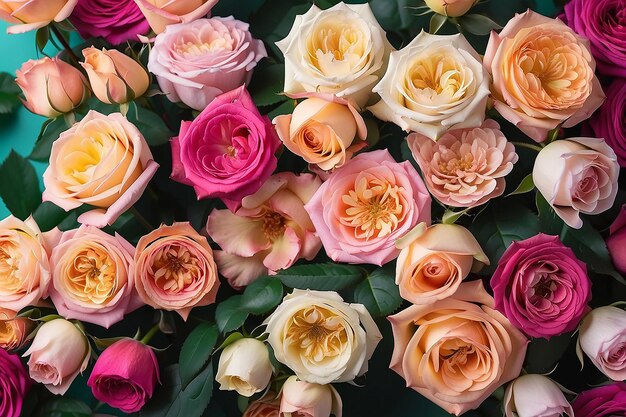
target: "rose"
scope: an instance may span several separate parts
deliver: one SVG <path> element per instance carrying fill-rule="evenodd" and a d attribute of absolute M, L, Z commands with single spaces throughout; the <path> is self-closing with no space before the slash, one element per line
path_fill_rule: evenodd
<path fill-rule="evenodd" d="M 104 115 L 91 110 L 83 119 L 68 130 L 62 133 L 52 146 L 49 166 L 43 174 L 44 189 L 43 200 L 52 202 L 66 211 L 88 204 L 98 208 L 82 214 L 78 219 L 80 223 L 101 227 L 112 224 L 119 216 L 137 201 L 159 166 L 154 160 L 145 140 L 137 128 L 119 113 Z"/>
<path fill-rule="evenodd" d="M 626 383 L 622 382 L 617 382 L 612 384 L 585 391 L 578 395 L 572 404 L 573 409 L 576 417 L 609 417 L 623 415 L 626 413 Z"/>
<path fill-rule="evenodd" d="M 152 348 L 132 339 L 123 339 L 116 342 L 107 348 L 101 353 L 96 362 L 87 383 L 96 399 L 105 403 L 126 413 L 134 413 L 139 411 L 152 396 L 156 385 L 160 378 L 159 364 Z"/>
<path fill-rule="evenodd" d="M 47 298 L 50 279 L 50 266 L 43 235 L 32 218 L 22 221 L 12 215 L 0 221 L 0 252 L 2 261 L 0 263 L 0 305 L 4 308 L 14 311 L 18 311 L 30 305 L 36 305 L 41 300 Z"/>
<path fill-rule="evenodd" d="M 430 197 L 419 175 L 409 162 L 396 163 L 386 149 L 361 154 L 354 158 L 347 164 L 333 172 L 317 191 L 305 207 L 329 257 L 337 262 L 385 264 L 398 256 L 399 251 L 395 246 L 395 241 L 411 230 L 416 225 L 421 222 L 430 223 Z"/>
<path fill-rule="evenodd" d="M 25 368 L 17 355 L 8 353 L 8 352 L 0 348 L 0 414 L 4 417 L 19 417 L 22 413 L 22 407 L 26 396 L 31 386 L 31 381 Z"/>
<path fill-rule="evenodd" d="M 22 33 L 44 27 L 53 21 L 60 22 L 66 19 L 72 12 L 72 11 L 79 0 L 0 0 L 0 19 L 15 25 L 7 28 L 7 33 L 12 34 Z"/>
<path fill-rule="evenodd" d="M 626 112 L 626 79 L 615 79 L 606 90 L 607 97 L 606 100 L 597 112 L 589 119 L 587 124 L 583 126 L 583 134 L 605 139 L 606 143 L 613 149 L 621 166 L 626 168 L 626 120 L 623 116 Z"/>
<path fill-rule="evenodd" d="M 390 367 L 406 380 L 407 385 L 449 412 L 459 415 L 468 410 L 478 407 L 496 388 L 519 375 L 526 352 L 527 340 L 506 318 L 494 309 L 494 301 L 485 290 L 480 280 L 461 284 L 458 290 L 448 298 L 426 305 L 414 305 L 388 318 L 392 325 L 394 348 Z"/>
<path fill-rule="evenodd" d="M 622 13 L 626 4 L 623 0 L 600 0 L 592 2 L 581 0 L 572 0 L 565 5 L 565 15 L 569 26 L 578 33 L 590 41 L 592 52 L 597 61 L 599 72 L 609 76 L 626 77 L 626 16 Z"/>
<path fill-rule="evenodd" d="M 626 205 L 622 206 L 618 215 L 610 227 L 610 234 L 606 241 L 607 247 L 613 262 L 617 270 L 626 275 L 626 253 L 624 250 L 626 243 Z"/>
<path fill-rule="evenodd" d="M 261 59 L 268 55 L 262 41 L 253 38 L 248 29 L 249 25 L 231 17 L 215 17 L 210 19 L 202 19 L 189 23 L 169 26 L 163 33 L 158 35 L 149 56 L 148 68 L 157 78 L 159 85 L 170 101 L 183 103 L 199 111 L 203 110 L 216 96 L 237 88 L 250 82 L 253 69 Z"/>
<path fill-rule="evenodd" d="M 454 207 L 475 207 L 503 194 L 506 186 L 505 178 L 512 170 L 518 159 L 514 145 L 509 143 L 496 122 L 492 120 L 486 120 L 481 127 L 447 131 L 436 143 L 423 135 L 416 133 L 410 134 L 407 139 L 412 154 L 423 174 L 424 181 L 432 195 L 443 204 Z"/>
<path fill-rule="evenodd" d="M 626 312 L 619 308 L 611 306 L 595 308 L 585 317 L 580 326 L 578 343 L 580 348 L 591 360 L 597 368 L 609 378 L 616 381 L 622 381 L 626 379 Z"/>
<path fill-rule="evenodd" d="M 294 289 L 264 322 L 268 336 L 267 342 L 272 346 L 276 359 L 290 368 L 303 381 L 321 384 L 350 381 L 366 372 L 368 367 L 368 362 L 382 337 L 370 314 L 362 304 L 348 304 L 335 292 Z"/>
<path fill-rule="evenodd" d="M 593 214 L 599 214 L 611 208 L 615 200 L 618 188 L 619 165 L 614 151 L 601 139 L 579 137 L 555 141 L 544 147 L 539 153 L 535 161 L 532 175 L 533 181 L 537 189 L 552 207 L 560 218 L 569 226 L 575 228 L 581 228 L 583 223 L 578 213 Z"/>
<path fill-rule="evenodd" d="M 547 338 L 574 330 L 588 309 L 587 304 L 591 298 L 591 282 L 587 274 L 586 265 L 577 259 L 573 251 L 562 243 L 558 236 L 539 234 L 528 239 L 513 242 L 503 254 L 491 279 L 491 286 L 494 292 L 496 309 L 506 316 L 513 324 L 529 336 Z"/>
<path fill-rule="evenodd" d="M 38 60 L 30 60 L 23 64 L 20 69 L 16 71 L 16 82 L 25 96 L 24 104 L 30 112 L 51 118 L 69 112 L 80 105 L 89 95 L 89 91 L 86 87 L 87 81 L 80 71 L 56 57 L 52 58 L 45 57 Z"/>
<path fill-rule="evenodd" d="M 474 5 L 478 1 L 474 0 L 426 0 L 425 2 L 428 7 L 435 12 L 439 14 L 451 17 L 456 17 L 461 16 L 467 13 Z"/>
<path fill-rule="evenodd" d="M 87 368 L 91 354 L 90 345 L 85 334 L 70 322 L 63 319 L 55 319 L 45 323 L 39 328 L 29 349 L 23 355 L 29 356 L 28 365 L 31 378 L 35 381 L 43 385 L 52 393 L 56 395 L 63 395 L 69 388 L 76 376 Z"/>
<path fill-rule="evenodd" d="M 328 417 L 332 414 L 337 417 L 341 417 L 342 413 L 342 402 L 339 394 L 332 385 L 321 385 L 300 380 L 294 376 L 290 376 L 285 382 L 282 388 L 282 393 L 280 405 L 280 416 L 291 416 L 314 417 Z"/>
<path fill-rule="evenodd" d="M 512 123 L 537 142 L 545 141 L 549 131 L 559 126 L 572 127 L 589 117 L 602 103 L 604 96 L 598 80 L 594 73 L 595 62 L 589 51 L 588 42 L 582 38 L 560 21 L 543 16 L 529 10 L 523 14 L 519 14 L 509 21 L 499 35 L 493 30 L 484 57 L 484 65 L 493 77 L 492 94 L 496 110 L 507 120 Z"/>
<path fill-rule="evenodd" d="M 329 171 L 345 164 L 352 156 L 356 152 L 366 146 L 367 128 L 362 117 L 350 102 L 332 95 L 313 93 L 305 93 L 288 96 L 292 98 L 306 98 L 294 110 L 291 115 L 281 115 L 274 118 L 273 123 L 282 142 L 293 153 L 300 156 L 307 162 L 315 165 L 322 170 Z M 354 142 L 357 135 L 360 141 Z"/>
<path fill-rule="evenodd" d="M 303 15 L 297 15 L 288 37 L 275 43 L 285 56 L 285 77 L 284 90 L 288 93 L 319 92 L 330 93 L 342 98 L 351 99 L 360 107 L 364 106 L 370 99 L 373 87 L 385 71 L 389 54 L 394 49 L 387 40 L 384 30 L 379 25 L 368 4 L 346 4 L 341 2 L 326 10 L 322 10 L 314 5 Z"/>
<path fill-rule="evenodd" d="M 159 34 L 165 30 L 168 25 L 179 23 L 188 23 L 208 15 L 213 6 L 219 1 L 217 0 L 172 0 L 168 1 L 156 0 L 135 0 L 135 1 L 145 16 L 154 32 Z"/>
<path fill-rule="evenodd" d="M 123 319 L 124 315 L 136 309 L 141 305 L 134 291 L 133 266 L 134 247 L 120 235 L 112 236 L 94 227 L 84 225 L 76 229 L 63 232 L 60 240 L 53 250 L 50 260 L 53 266 L 53 284 L 50 288 L 50 296 L 60 315 L 68 319 L 77 319 L 102 326 L 107 328 Z"/>
<path fill-rule="evenodd" d="M 83 39 L 87 39 L 93 37 L 102 37 L 108 42 L 114 45 L 122 44 L 127 41 L 136 41 L 139 35 L 143 35 L 149 31 L 150 27 L 144 16 L 136 4 L 134 0 L 79 0 L 70 17 L 71 22 L 78 31 Z"/>
<path fill-rule="evenodd" d="M 399 286 L 401 297 L 415 304 L 429 304 L 452 295 L 458 288 L 470 272 L 479 270 L 483 264 L 489 265 L 489 260 L 472 234 L 462 226 L 451 224 L 439 224 L 428 227 L 422 223 L 396 242 L 396 246 L 402 250 L 397 258 L 395 283 Z"/>
<path fill-rule="evenodd" d="M 182 122 L 179 136 L 171 140 L 173 164 L 172 178 L 176 181 L 193 186 L 199 199 L 211 197 L 221 198 L 232 211 L 236 211 L 241 205 L 242 198 L 255 193 L 270 176 L 278 164 L 275 153 L 280 146 L 280 142 L 268 118 L 260 114 L 244 86 L 219 96 L 206 107 L 193 122 Z M 216 146 L 206 146 L 209 142 Z"/>
<path fill-rule="evenodd" d="M 209 305 L 215 302 L 216 295 L 220 284 L 212 250 L 205 237 L 198 234 L 189 223 L 175 223 L 171 226 L 164 225 L 142 237 L 137 244 L 135 255 L 135 285 L 140 298 L 147 304 L 155 308 L 177 312 L 182 318 L 186 320 L 192 308 Z"/>
<path fill-rule="evenodd" d="M 316 256 L 321 247 L 321 240 L 317 237 L 313 224 L 303 206 L 308 202 L 321 184 L 320 179 L 310 174 L 296 175 L 290 172 L 284 172 L 271 176 L 255 194 L 243 198 L 241 208 L 234 214 L 228 210 L 213 210 L 209 216 L 206 227 L 207 233 L 223 250 L 215 252 L 215 258 L 221 274 L 227 278 L 232 287 L 238 288 L 246 286 L 262 275 L 288 268 L 300 258 L 311 260 Z"/>
<path fill-rule="evenodd" d="M 250 338 L 242 338 L 227 346 L 221 353 L 216 377 L 216 381 L 220 384 L 220 390 L 235 391 L 245 397 L 250 397 L 256 393 L 263 391 L 268 385 L 272 376 L 273 371 L 268 350 L 264 343 L 256 339 Z"/>
<path fill-rule="evenodd" d="M 505 392 L 504 405 L 505 417 L 559 417 L 563 415 L 573 416 L 575 415 L 571 407 L 560 388 L 554 381 L 542 375 L 532 374 L 528 374 L 519 377 L 510 383 Z"/>
<path fill-rule="evenodd" d="M 34 328 L 34 323 L 25 317 L 18 317 L 15 312 L 6 309 L 0 308 L 0 349 L 11 350 L 17 350 L 24 344 L 30 331 Z"/>
<path fill-rule="evenodd" d="M 242 417 L 280 417 L 280 399 L 273 399 L 269 393 L 268 395 L 258 400 L 254 401 L 249 404 Z"/>
<path fill-rule="evenodd" d="M 123 104 L 140 97 L 147 91 L 150 81 L 149 75 L 141 65 L 133 59 L 117 50 L 97 49 L 92 46 L 81 51 L 86 61 L 82 65 L 88 75 L 90 84 L 95 96 L 104 103 L 111 104 Z"/>
<path fill-rule="evenodd" d="M 435 140 L 448 129 L 479 127 L 484 119 L 489 90 L 489 78 L 478 54 L 461 34 L 453 35 L 432 35 L 422 31 L 414 40 L 401 50 L 391 53 L 388 70 L 373 91 L 381 96 L 381 100 L 369 108 L 375 116 L 384 121 L 391 121 L 406 131 L 414 131 Z"/>

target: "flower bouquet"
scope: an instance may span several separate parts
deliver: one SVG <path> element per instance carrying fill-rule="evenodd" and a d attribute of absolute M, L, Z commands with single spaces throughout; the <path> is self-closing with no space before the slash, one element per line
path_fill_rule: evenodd
<path fill-rule="evenodd" d="M 561 3 L 526 0 L 376 0 L 347 3 L 331 0 L 0 0 L 0 16 L 13 36 L 36 29 L 37 58 L 0 77 L 0 113 L 10 113 L 22 105 L 44 118 L 30 155 L 12 152 L 0 166 L 0 196 L 12 214 L 0 222 L 0 417 L 124 416 L 211 417 L 447 416 L 590 417 L 626 415 L 626 195 L 619 167 L 626 165 L 626 0 L 573 0 Z M 11 41 L 0 46 L 4 54 L 11 53 Z M 33 165 L 44 162 L 42 179 Z"/>

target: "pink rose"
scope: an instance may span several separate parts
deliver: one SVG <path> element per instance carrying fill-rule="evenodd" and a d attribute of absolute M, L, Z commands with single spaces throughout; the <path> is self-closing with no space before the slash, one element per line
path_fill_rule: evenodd
<path fill-rule="evenodd" d="M 95 37 L 102 37 L 109 43 L 116 45 L 129 41 L 138 41 L 138 35 L 146 34 L 149 31 L 150 27 L 146 19 L 134 0 L 79 0 L 70 17 L 70 20 L 84 39 Z"/>
<path fill-rule="evenodd" d="M 180 23 L 187 23 L 207 16 L 212 8 L 219 0 L 135 0 L 140 9 L 144 14 L 155 33 L 159 34 L 165 30 L 168 25 Z"/>
<path fill-rule="evenodd" d="M 559 126 L 572 127 L 589 117 L 602 103 L 604 96 L 599 82 L 595 74 L 595 62 L 589 50 L 588 41 L 581 37 L 559 20 L 546 17 L 529 10 L 523 14 L 519 14 L 509 21 L 499 34 L 492 30 L 484 58 L 484 65 L 493 77 L 492 92 L 495 108 L 506 119 L 512 123 L 537 142 L 545 141 L 549 131 Z"/>
<path fill-rule="evenodd" d="M 626 415 L 626 383 L 622 382 L 617 382 L 612 384 L 584 391 L 578 395 L 572 404 L 575 417 L 610 417 Z"/>
<path fill-rule="evenodd" d="M 626 275 L 626 205 L 623 205 L 617 217 L 610 227 L 610 234 L 606 241 L 606 243 L 614 265 L 622 274 Z"/>
<path fill-rule="evenodd" d="M 420 222 L 430 225 L 430 209 L 431 199 L 418 173 L 408 161 L 396 163 L 386 149 L 359 154 L 345 165 L 333 172 L 317 191 L 305 207 L 311 218 L 328 256 L 336 262 L 384 264 L 396 258 L 400 252 L 395 245 L 396 241 Z"/>
<path fill-rule="evenodd" d="M 41 28 L 52 22 L 61 22 L 70 16 L 78 0 L 0 0 L 0 19 L 15 25 L 7 28 L 7 33 L 12 34 L 22 33 Z"/>
<path fill-rule="evenodd" d="M 291 376 L 285 382 L 282 388 L 280 407 L 280 416 L 286 415 L 308 417 L 330 417 L 331 414 L 337 417 L 342 417 L 342 401 L 340 395 L 331 384 L 324 385 L 302 381 L 295 376 Z"/>
<path fill-rule="evenodd" d="M 199 199 L 212 197 L 221 198 L 233 212 L 240 207 L 243 197 L 255 193 L 270 176 L 277 165 L 276 152 L 281 144 L 269 119 L 261 115 L 244 86 L 219 96 L 191 122 L 182 122 L 179 136 L 172 139 L 172 178 L 176 181 L 193 186 Z"/>
<path fill-rule="evenodd" d="M 529 336 L 547 338 L 574 330 L 588 309 L 587 304 L 591 298 L 591 282 L 588 277 L 586 265 L 577 259 L 572 250 L 564 245 L 557 236 L 539 234 L 526 240 L 513 242 L 503 254 L 491 279 L 491 286 L 494 292 L 496 309 L 505 315 L 518 328 Z"/>
<path fill-rule="evenodd" d="M 126 413 L 134 413 L 139 411 L 152 396 L 156 385 L 160 378 L 159 364 L 152 348 L 132 339 L 123 339 L 110 346 L 101 353 L 96 362 L 87 383 L 96 399 L 105 403 Z"/>
<path fill-rule="evenodd" d="M 626 380 L 626 311 L 614 306 L 604 306 L 592 310 L 583 320 L 579 329 L 579 347 L 591 360 L 596 367 L 609 378 L 616 381 Z"/>
<path fill-rule="evenodd" d="M 141 304 L 134 291 L 134 272 L 133 257 L 135 250 L 131 244 L 118 234 L 112 236 L 94 227 L 84 225 L 76 229 L 64 232 L 60 240 L 52 251 L 51 260 L 53 267 L 53 284 L 50 289 L 50 296 L 60 315 L 68 319 L 77 319 L 102 326 L 107 328 L 121 320 L 128 313 L 138 308 Z"/>
<path fill-rule="evenodd" d="M 22 414 L 22 407 L 26 396 L 31 386 L 32 382 L 18 355 L 8 353 L 8 352 L 0 348 L 0 414 L 4 417 L 20 417 Z"/>
<path fill-rule="evenodd" d="M 168 26 L 165 32 L 157 36 L 149 57 L 148 68 L 157 78 L 160 87 L 172 102 L 182 102 L 192 108 L 201 111 L 217 96 L 249 83 L 252 75 L 252 71 L 259 61 L 267 55 L 263 42 L 253 38 L 248 29 L 249 25 L 231 17 L 216 17 L 209 19 L 202 19 L 189 23 Z"/>
<path fill-rule="evenodd" d="M 506 389 L 504 401 L 504 407 L 505 417 L 556 417 L 565 415 L 573 417 L 575 415 L 570 404 L 565 397 L 559 385 L 549 378 L 545 376 L 536 374 L 527 374 L 519 377 L 510 383 Z"/>
<path fill-rule="evenodd" d="M 605 139 L 606 142 L 614 151 L 621 167 L 626 167 L 626 118 L 623 117 L 626 112 L 626 79 L 621 79 L 617 78 L 608 87 L 606 92 L 607 96 L 606 100 L 600 108 L 588 121 L 583 127 L 583 134 L 591 136 Z"/>
<path fill-rule="evenodd" d="M 254 401 L 249 404 L 242 417 L 280 417 L 280 399 L 273 399 L 271 393 L 270 393 L 262 398 L 258 400 Z"/>
<path fill-rule="evenodd" d="M 321 181 L 316 176 L 309 174 L 295 175 L 289 171 L 271 176 L 255 194 L 245 197 L 242 201 L 242 207 L 234 214 L 228 210 L 213 210 L 209 216 L 206 228 L 208 235 L 223 249 L 214 253 L 220 273 L 227 278 L 233 287 L 238 288 L 248 285 L 261 275 L 288 268 L 300 258 L 312 260 L 321 248 L 321 243 L 315 232 L 315 228 L 304 207 L 321 185 Z"/>

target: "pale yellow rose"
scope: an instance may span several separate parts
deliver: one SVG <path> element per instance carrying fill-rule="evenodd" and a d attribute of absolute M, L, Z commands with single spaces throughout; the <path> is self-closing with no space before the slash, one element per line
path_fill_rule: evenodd
<path fill-rule="evenodd" d="M 443 15 L 451 17 L 456 17 L 461 16 L 465 14 L 476 4 L 478 0 L 425 0 L 426 5 L 432 10 L 437 13 Z"/>
<path fill-rule="evenodd" d="M 235 391 L 241 395 L 246 397 L 250 397 L 256 393 L 263 391 L 268 385 L 272 376 L 273 370 L 270 360 L 268 348 L 263 342 L 253 338 L 242 338 L 227 346 L 221 353 L 218 367 L 218 371 L 215 378 L 220 385 L 219 390 Z"/>
<path fill-rule="evenodd" d="M 188 23 L 207 16 L 218 0 L 135 0 L 154 32 L 158 34 L 164 31 L 167 25 L 179 23 Z"/>
<path fill-rule="evenodd" d="M 16 25 L 7 28 L 7 33 L 13 34 L 26 32 L 44 27 L 53 21 L 60 22 L 69 17 L 79 0 L 0 0 L 0 19 Z"/>

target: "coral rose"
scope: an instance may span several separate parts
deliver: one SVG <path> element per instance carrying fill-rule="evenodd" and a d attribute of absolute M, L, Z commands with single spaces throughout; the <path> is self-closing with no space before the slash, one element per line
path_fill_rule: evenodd
<path fill-rule="evenodd" d="M 22 409 L 24 402 L 32 383 L 18 355 L 9 353 L 0 348 L 0 414 L 4 417 L 20 417 L 22 414 Z"/>
<path fill-rule="evenodd" d="M 218 279 L 218 273 L 213 257 L 213 252 L 205 237 L 198 234 L 189 223 L 175 223 L 171 226 L 164 225 L 141 238 L 137 245 L 135 255 L 135 285 L 141 299 L 147 304 L 155 308 L 177 312 L 182 318 L 186 320 L 192 308 L 208 305 L 214 303 L 220 283 Z"/>
<path fill-rule="evenodd" d="M 424 180 L 431 194 L 441 203 L 454 207 L 473 207 L 481 205 L 493 198 L 501 196 L 505 189 L 505 176 L 511 172 L 518 159 L 514 145 L 508 142 L 504 135 L 499 129 L 499 125 L 494 120 L 486 120 L 481 127 L 447 131 L 436 143 L 419 133 L 413 133 L 407 137 L 408 144 L 414 158 L 422 171 Z"/>
<path fill-rule="evenodd" d="M 449 412 L 458 415 L 477 407 L 501 385 L 518 376 L 521 370 L 528 341 L 505 317 L 494 309 L 494 301 L 485 290 L 480 280 L 461 284 L 457 292 L 447 298 L 428 305 L 414 305 L 388 318 L 392 324 L 394 348 L 390 367 L 406 380 L 407 385 Z"/>
<path fill-rule="evenodd" d="M 509 384 L 505 392 L 504 405 L 505 417 L 559 417 L 565 415 L 573 417 L 575 415 L 570 404 L 565 397 L 559 386 L 552 380 L 542 375 L 532 374 L 528 374 L 519 377 Z"/>
<path fill-rule="evenodd" d="M 580 326 L 578 343 L 580 348 L 591 360 L 599 370 L 612 380 L 619 381 L 626 380 L 626 311 L 612 306 L 605 306 L 594 309 L 585 317 Z"/>
<path fill-rule="evenodd" d="M 15 312 L 6 309 L 0 308 L 0 349 L 11 350 L 18 350 L 26 341 L 30 331 L 34 330 L 35 323 L 25 317 L 18 317 Z"/>
<path fill-rule="evenodd" d="M 111 44 L 116 45 L 129 41 L 138 41 L 138 35 L 146 34 L 149 30 L 150 26 L 134 0 L 80 0 L 77 4 L 72 13 L 70 20 L 83 39 L 94 37 L 101 37 Z"/>
<path fill-rule="evenodd" d="M 622 274 L 626 275 L 626 205 L 621 207 L 621 208 L 617 217 L 611 225 L 610 228 L 610 234 L 606 241 L 607 247 L 613 262 L 617 270 L 619 270 Z"/>
<path fill-rule="evenodd" d="M 305 206 L 318 233 L 328 256 L 336 262 L 363 263 L 382 265 L 396 258 L 399 253 L 394 242 L 408 232 L 421 221 L 430 224 L 430 209 L 431 199 L 419 175 L 409 162 L 396 163 L 386 149 L 361 154 L 354 158 L 347 164 L 333 172 Z"/>
<path fill-rule="evenodd" d="M 273 371 L 272 365 L 270 361 L 269 351 L 265 343 L 253 338 L 242 338 L 227 346 L 222 352 L 219 360 L 218 371 L 215 377 L 216 381 L 220 384 L 220 390 L 236 391 L 240 396 L 249 397 L 266 389 L 271 379 Z"/>
<path fill-rule="evenodd" d="M 529 10 L 523 14 L 519 14 L 509 21 L 500 33 L 492 31 L 484 58 L 484 64 L 493 78 L 492 95 L 495 107 L 505 119 L 512 123 L 537 142 L 545 141 L 549 131 L 559 126 L 572 127 L 589 117 L 602 103 L 604 96 L 599 82 L 594 73 L 595 62 L 589 50 L 588 41 L 580 37 L 561 21 L 546 17 Z"/>
<path fill-rule="evenodd" d="M 342 417 L 342 400 L 338 393 L 332 385 L 322 385 L 299 380 L 296 376 L 291 376 L 285 382 L 282 388 L 280 407 L 280 416 L 286 416 L 319 417 L 329 417 L 331 414 L 337 417 Z"/>
<path fill-rule="evenodd" d="M 0 0 L 0 19 L 14 25 L 7 28 L 7 33 L 12 34 L 22 33 L 41 28 L 52 22 L 60 22 L 69 17 L 79 0 Z"/>
<path fill-rule="evenodd" d="M 188 23 L 207 16 L 218 0 L 135 0 L 140 9 L 145 16 L 154 32 L 159 34 L 165 30 L 168 25 L 180 23 Z"/>
<path fill-rule="evenodd" d="M 622 382 L 618 382 L 612 384 L 603 386 L 582 392 L 576 398 L 572 404 L 575 417 L 610 417 L 626 415 L 626 383 Z"/>

